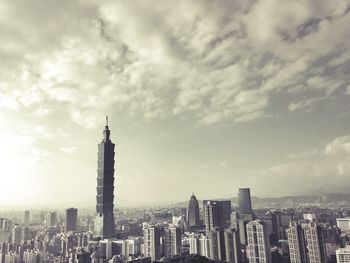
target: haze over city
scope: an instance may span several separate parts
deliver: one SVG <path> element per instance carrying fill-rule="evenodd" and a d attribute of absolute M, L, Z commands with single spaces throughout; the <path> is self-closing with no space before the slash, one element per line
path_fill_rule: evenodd
<path fill-rule="evenodd" d="M 116 145 L 115 206 L 126 206 L 168 204 L 187 200 L 193 191 L 199 199 L 236 197 L 239 187 L 250 187 L 254 196 L 278 196 L 345 191 L 349 189 L 350 157 L 350 110 L 349 1 L 277 1 L 175 1 L 159 1 L 152 5 L 145 1 L 72 1 L 17 0 L 0 2 L 0 179 L 0 206 L 95 206 L 97 145 L 101 140 L 107 114 L 112 140 Z"/>

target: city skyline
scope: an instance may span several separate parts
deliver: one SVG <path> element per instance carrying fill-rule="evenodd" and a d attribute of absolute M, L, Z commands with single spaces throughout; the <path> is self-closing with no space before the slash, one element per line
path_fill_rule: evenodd
<path fill-rule="evenodd" d="M 279 1 L 181 1 L 176 6 L 164 0 L 155 8 L 140 1 L 125 2 L 99 1 L 67 1 L 59 2 L 36 0 L 30 4 L 25 1 L 10 1 L 0 4 L 0 30 L 3 34 L 0 46 L 0 207 L 87 206 L 95 204 L 96 182 L 96 144 L 100 139 L 105 115 L 109 115 L 113 141 L 116 145 L 116 207 L 127 206 L 169 204 L 187 200 L 193 191 L 199 200 L 236 197 L 239 189 L 249 187 L 253 196 L 270 197 L 328 192 L 344 192 L 350 185 L 350 121 L 349 116 L 350 78 L 347 73 L 350 65 L 348 24 L 350 20 L 349 2 L 305 1 L 294 3 Z"/>

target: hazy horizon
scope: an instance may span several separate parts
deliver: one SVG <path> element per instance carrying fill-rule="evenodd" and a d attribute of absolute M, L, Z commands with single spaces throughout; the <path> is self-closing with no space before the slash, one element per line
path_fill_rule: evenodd
<path fill-rule="evenodd" d="M 106 115 L 108 115 L 112 141 L 116 144 L 115 206 L 134 206 L 157 203 L 174 203 L 187 200 L 194 191 L 200 200 L 228 196 L 236 197 L 239 187 L 251 187 L 252 196 L 272 197 L 303 194 L 323 191 L 337 192 L 349 187 L 350 163 L 350 45 L 350 2 L 344 1 L 330 2 L 326 0 L 294 1 L 195 1 L 160 1 L 152 5 L 142 1 L 101 1 L 93 0 L 35 1 L 16 0 L 0 3 L 0 31 L 2 35 L 0 48 L 0 206 L 42 206 L 59 203 L 69 206 L 84 203 L 95 204 L 97 168 L 97 145 L 101 140 Z"/>

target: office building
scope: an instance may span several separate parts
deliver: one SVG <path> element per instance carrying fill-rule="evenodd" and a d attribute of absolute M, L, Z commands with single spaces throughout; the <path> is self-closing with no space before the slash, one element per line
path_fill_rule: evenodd
<path fill-rule="evenodd" d="M 199 205 L 198 201 L 196 197 L 193 193 L 190 199 L 188 208 L 187 212 L 187 216 L 188 226 L 190 229 L 194 227 L 198 227 L 200 224 L 200 216 Z"/>
<path fill-rule="evenodd" d="M 179 227 L 175 226 L 169 226 L 165 228 L 164 233 L 165 231 L 164 246 L 164 254 L 166 258 L 170 258 L 176 255 L 180 255 L 181 251 L 181 230 Z"/>
<path fill-rule="evenodd" d="M 106 117 L 106 123 L 105 128 L 103 132 L 103 137 L 102 142 L 98 146 L 98 162 L 97 177 L 97 194 L 96 198 L 97 200 L 96 211 L 97 213 L 95 221 L 95 235 L 104 238 L 115 238 L 115 223 L 113 209 L 114 211 L 114 168 L 115 144 L 111 142 L 110 136 L 110 132 L 108 124 L 108 117 Z"/>
<path fill-rule="evenodd" d="M 161 232 L 159 228 L 159 227 L 152 225 L 144 225 L 143 230 L 144 247 L 142 248 L 144 249 L 143 254 L 146 257 L 151 257 L 152 261 L 159 260 L 161 256 L 161 251 L 160 242 Z"/>
<path fill-rule="evenodd" d="M 201 235 L 199 239 L 199 255 L 204 256 L 208 258 L 210 258 L 210 238 L 205 235 Z"/>
<path fill-rule="evenodd" d="M 189 250 L 190 254 L 200 254 L 200 241 L 199 243 L 200 234 L 192 233 L 189 236 Z"/>
<path fill-rule="evenodd" d="M 239 231 L 236 229 L 233 228 L 225 230 L 224 235 L 225 242 L 226 262 L 231 263 L 240 263 L 242 259 L 241 248 L 241 244 L 239 236 Z"/>
<path fill-rule="evenodd" d="M 224 231 L 222 228 L 216 227 L 212 227 L 209 233 L 210 247 L 210 259 L 216 260 L 220 260 L 224 261 L 226 260 L 225 243 L 224 235 Z"/>
<path fill-rule="evenodd" d="M 204 219 L 205 227 L 206 231 L 206 235 L 209 236 L 210 230 L 213 228 L 217 228 L 218 226 L 221 230 L 222 229 L 229 227 L 231 223 L 231 202 L 229 201 L 220 201 L 205 200 L 203 201 Z"/>
<path fill-rule="evenodd" d="M 238 198 L 238 212 L 241 214 L 252 214 L 253 212 L 251 202 L 250 188 L 241 188 L 239 189 Z"/>
<path fill-rule="evenodd" d="M 258 220 L 248 222 L 247 227 L 247 239 L 248 243 L 247 248 L 247 256 L 249 260 L 249 263 L 272 263 L 268 236 L 267 233 L 265 223 Z"/>
<path fill-rule="evenodd" d="M 54 212 L 49 212 L 47 216 L 47 226 L 50 227 L 56 227 L 58 223 L 57 213 L 53 211 Z"/>
<path fill-rule="evenodd" d="M 350 247 L 346 247 L 344 248 L 340 248 L 336 250 L 336 259 L 337 263 L 350 263 Z"/>
<path fill-rule="evenodd" d="M 71 231 L 75 231 L 77 228 L 77 227 L 78 209 L 74 208 L 67 208 L 65 214 L 65 232 Z"/>

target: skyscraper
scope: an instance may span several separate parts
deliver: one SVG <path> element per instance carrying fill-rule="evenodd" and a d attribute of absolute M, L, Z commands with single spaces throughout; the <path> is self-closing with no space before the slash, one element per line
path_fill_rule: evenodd
<path fill-rule="evenodd" d="M 144 249 L 143 253 L 145 257 L 151 257 L 152 261 L 159 260 L 161 255 L 160 240 L 160 231 L 159 227 L 152 225 L 145 225 L 143 228 Z"/>
<path fill-rule="evenodd" d="M 239 232 L 237 229 L 231 228 L 232 229 L 227 229 L 224 233 L 225 242 L 226 262 L 233 263 L 237 263 L 241 262 L 242 255 L 241 254 L 241 246 L 239 236 Z"/>
<path fill-rule="evenodd" d="M 247 249 L 247 256 L 249 260 L 249 263 L 271 263 L 271 255 L 268 236 L 267 233 L 265 223 L 258 220 L 248 222 L 247 227 L 247 238 L 248 242 Z"/>
<path fill-rule="evenodd" d="M 304 232 L 301 225 L 296 222 L 290 222 L 289 227 L 287 231 L 288 240 L 290 257 L 290 262 L 293 263 L 306 263 L 308 262 L 307 257 L 307 250 L 306 241 L 304 236 Z"/>
<path fill-rule="evenodd" d="M 47 216 L 47 226 L 50 227 L 55 227 L 57 225 L 58 221 L 57 217 L 57 213 L 53 211 L 54 212 L 49 212 Z"/>
<path fill-rule="evenodd" d="M 65 232 L 71 231 L 75 231 L 77 227 L 77 223 L 78 209 L 74 208 L 68 208 L 70 209 L 66 209 L 65 220 Z"/>
<path fill-rule="evenodd" d="M 231 202 L 229 201 L 218 201 L 205 200 L 203 201 L 204 219 L 205 226 L 206 231 L 206 235 L 209 236 L 210 230 L 215 227 L 220 227 L 218 228 L 223 229 L 227 227 L 231 224 Z"/>
<path fill-rule="evenodd" d="M 251 214 L 253 213 L 251 204 L 251 200 L 250 189 L 248 188 L 241 188 L 239 189 L 238 198 L 238 210 L 240 214 Z"/>
<path fill-rule="evenodd" d="M 198 201 L 193 193 L 190 199 L 188 208 L 187 213 L 187 219 L 189 228 L 197 227 L 200 225 L 199 206 Z"/>
<path fill-rule="evenodd" d="M 103 138 L 102 142 L 98 146 L 98 162 L 97 177 L 97 194 L 96 198 L 97 202 L 96 209 L 97 215 L 95 221 L 95 235 L 99 236 L 103 239 L 108 238 L 115 238 L 115 225 L 113 209 L 114 209 L 114 161 L 115 151 L 114 153 L 115 146 L 112 142 L 110 138 L 110 131 L 108 125 L 108 117 L 106 117 L 106 124 L 105 128 L 103 132 Z"/>
<path fill-rule="evenodd" d="M 224 235 L 224 231 L 222 228 L 218 227 L 212 227 L 209 233 L 210 245 L 210 259 L 216 260 L 220 260 L 224 261 L 226 260 L 225 243 Z"/>
<path fill-rule="evenodd" d="M 327 258 L 324 235 L 324 228 L 320 225 L 315 224 L 317 223 L 303 222 L 299 223 L 295 222 L 291 222 L 288 231 L 287 229 L 289 247 L 290 253 L 290 259 L 291 263 L 327 263 Z"/>
<path fill-rule="evenodd" d="M 327 261 L 327 257 L 325 244 L 324 233 L 324 228 L 320 225 L 315 224 L 317 223 L 308 223 L 303 227 L 304 231 L 304 235 L 306 239 L 306 242 L 308 250 L 308 254 L 309 262 L 312 263 L 326 263 Z"/>
<path fill-rule="evenodd" d="M 165 241 L 164 248 L 165 256 L 166 258 L 170 258 L 176 255 L 180 255 L 181 249 L 181 230 L 179 227 L 175 226 L 170 226 L 166 228 L 165 229 Z"/>

